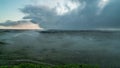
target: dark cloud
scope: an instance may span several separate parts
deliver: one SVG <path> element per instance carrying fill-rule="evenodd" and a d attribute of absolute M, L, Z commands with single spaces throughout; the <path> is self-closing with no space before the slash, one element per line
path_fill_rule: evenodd
<path fill-rule="evenodd" d="M 0 29 L 43 29 L 41 28 L 40 27 L 38 24 L 31 23 L 33 22 L 25 21 L 7 21 L 3 23 L 0 23 Z"/>
<path fill-rule="evenodd" d="M 8 20 L 8 21 L 1 23 L 0 22 L 0 26 L 12 26 L 20 24 L 29 23 L 28 21 L 21 21 L 23 20 L 19 21 L 14 21 Z"/>
<path fill-rule="evenodd" d="M 24 8 L 22 10 L 23 13 L 27 14 L 27 16 L 23 18 L 27 19 L 31 19 L 31 21 L 35 23 L 39 23 L 41 26 L 42 27 L 48 29 L 84 29 L 105 28 L 119 28 L 120 26 L 120 22 L 119 24 L 120 20 L 120 15 L 119 11 L 120 11 L 119 7 L 120 1 L 118 0 L 109 0 L 110 2 L 106 5 L 104 2 L 106 0 L 103 0 L 103 2 L 102 6 L 98 6 L 98 5 L 102 0 L 72 0 L 72 2 L 79 2 L 80 4 L 80 5 L 77 9 L 77 10 L 72 11 L 67 14 L 61 15 L 57 15 L 55 12 L 55 11 L 57 7 L 56 7 L 52 9 L 49 8 L 49 4 L 48 7 L 42 6 L 34 6 L 36 5 L 27 6 Z M 100 12 L 99 13 L 99 14 L 96 13 Z"/>
<path fill-rule="evenodd" d="M 26 23 L 30 22 L 39 24 L 42 28 L 47 29 L 73 29 L 77 30 L 82 29 L 88 29 L 105 28 L 120 28 L 120 12 L 119 6 L 120 2 L 119 0 L 65 0 L 67 1 L 61 0 L 62 1 L 57 0 L 55 1 L 51 1 L 51 3 L 56 4 L 56 5 L 49 4 L 50 3 L 48 2 L 44 2 L 48 4 L 44 5 L 29 5 L 20 10 L 25 14 L 25 17 L 22 19 L 30 19 L 30 21 L 8 21 L 4 23 L 1 23 L 0 25 L 5 26 L 17 25 L 18 24 Z M 44 0 L 46 1 L 48 0 Z M 64 2 L 66 3 L 63 3 Z"/>
<path fill-rule="evenodd" d="M 43 26 L 49 27 L 47 26 L 53 23 L 49 21 L 57 20 L 55 19 L 57 18 L 54 12 L 51 12 L 53 11 L 46 7 L 41 6 L 43 7 L 31 6 L 26 6 L 23 10 L 22 8 L 22 12 L 28 14 L 28 16 L 25 16 L 24 19 L 31 19 L 31 22 L 36 23 L 42 24 L 40 25 Z M 53 27 L 54 27 L 54 26 L 53 25 Z"/>

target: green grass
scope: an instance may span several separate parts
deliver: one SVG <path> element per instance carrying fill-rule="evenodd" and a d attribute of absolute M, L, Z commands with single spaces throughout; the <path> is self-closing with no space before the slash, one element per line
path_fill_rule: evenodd
<path fill-rule="evenodd" d="M 25 63 L 23 64 L 16 65 L 6 66 L 0 66 L 0 68 L 99 68 L 99 66 L 97 65 L 89 65 L 85 64 L 79 65 L 80 64 L 75 64 L 61 65 L 56 65 L 54 66 L 42 64 L 33 64 L 29 63 Z"/>

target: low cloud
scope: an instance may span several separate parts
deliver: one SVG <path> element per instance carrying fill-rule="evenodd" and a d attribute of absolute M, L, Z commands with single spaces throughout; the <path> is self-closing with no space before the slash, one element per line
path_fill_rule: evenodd
<path fill-rule="evenodd" d="M 0 28 L 3 29 L 43 29 L 41 28 L 40 28 L 38 24 L 35 24 L 31 22 L 25 21 L 16 21 L 18 22 L 14 21 L 8 21 L 4 23 L 0 23 Z"/>

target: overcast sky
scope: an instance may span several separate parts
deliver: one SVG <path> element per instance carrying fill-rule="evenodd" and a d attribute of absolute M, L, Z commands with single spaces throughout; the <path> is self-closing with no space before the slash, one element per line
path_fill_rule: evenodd
<path fill-rule="evenodd" d="M 34 24 L 38 24 L 41 28 L 50 29 L 88 29 L 105 28 L 120 28 L 120 0 L 0 0 L 0 21 L 2 26 L 12 26 L 12 23 L 17 23 L 18 26 L 19 22 L 17 21 L 21 21 L 28 19 L 31 21 L 27 21 Z M 13 21 L 15 22 L 9 22 L 6 20 Z M 4 23 L 6 24 L 3 24 Z"/>

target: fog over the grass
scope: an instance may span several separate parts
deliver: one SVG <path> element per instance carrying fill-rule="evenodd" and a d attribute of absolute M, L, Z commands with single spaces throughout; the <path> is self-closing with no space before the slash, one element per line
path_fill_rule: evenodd
<path fill-rule="evenodd" d="M 120 1 L 118 0 L 51 0 L 32 0 L 33 2 L 33 4 L 27 5 L 23 8 L 19 9 L 25 14 L 24 20 L 29 19 L 25 22 L 22 23 L 26 23 L 29 22 L 38 24 L 41 28 L 48 29 L 70 29 L 74 30 L 87 29 L 109 28 L 113 28 L 116 29 L 120 28 L 120 12 L 119 14 L 120 10 Z M 20 24 L 19 23 L 17 20 L 16 22 L 8 23 L 10 22 L 4 23 L 4 24 L 8 26 L 15 25 L 16 23 Z M 12 25 L 7 25 L 10 24 Z"/>
<path fill-rule="evenodd" d="M 119 63 L 120 63 L 120 42 L 120 32 L 111 32 L 113 31 L 107 32 L 102 32 L 98 31 L 94 32 L 85 31 L 81 32 L 82 31 L 74 32 L 75 31 L 65 32 L 45 33 L 34 31 L 12 31 L 10 32 L 3 32 L 0 37 L 0 40 L 6 43 L 1 49 L 3 55 L 19 57 L 21 57 L 23 58 L 21 58 L 17 60 L 26 59 L 37 60 L 39 61 L 48 62 L 52 64 L 60 63 L 64 63 L 64 64 L 68 63 L 73 64 L 71 63 L 84 64 L 97 64 L 104 67 L 100 67 L 102 68 L 111 68 L 108 66 L 112 66 L 114 68 L 118 68 L 120 67 Z M 24 56 L 24 59 L 23 57 Z"/>

